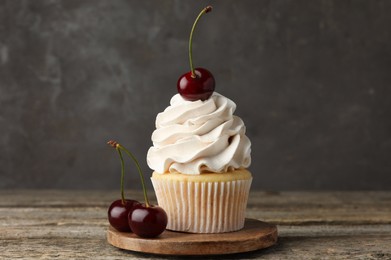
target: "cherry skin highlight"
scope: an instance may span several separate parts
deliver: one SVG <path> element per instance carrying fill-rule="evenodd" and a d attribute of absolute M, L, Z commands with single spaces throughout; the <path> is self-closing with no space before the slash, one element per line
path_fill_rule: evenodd
<path fill-rule="evenodd" d="M 133 210 L 134 206 L 140 204 L 138 201 L 132 200 L 125 200 L 125 204 L 122 203 L 122 200 L 115 200 L 110 206 L 108 210 L 108 218 L 110 225 L 120 232 L 130 232 L 132 231 L 129 225 L 128 221 L 128 217 L 129 213 Z"/>
<path fill-rule="evenodd" d="M 144 238 L 151 238 L 159 236 L 165 229 L 167 225 L 167 215 L 165 211 L 160 207 L 151 205 L 147 206 L 144 204 L 137 204 L 129 214 L 128 218 L 129 220 L 129 225 L 133 232 L 137 235 Z"/>
<path fill-rule="evenodd" d="M 202 68 L 195 68 L 195 77 L 192 75 L 191 71 L 183 75 L 178 79 L 177 86 L 178 93 L 186 100 L 191 101 L 201 100 L 203 101 L 208 99 L 213 93 L 215 89 L 215 80 L 211 72 L 206 69 Z"/>

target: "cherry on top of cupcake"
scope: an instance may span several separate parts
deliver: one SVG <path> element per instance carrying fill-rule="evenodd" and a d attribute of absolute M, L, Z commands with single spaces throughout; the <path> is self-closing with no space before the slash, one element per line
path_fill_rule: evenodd
<path fill-rule="evenodd" d="M 192 55 L 192 40 L 194 31 L 197 24 L 199 20 L 204 14 L 209 12 L 212 10 L 212 6 L 207 6 L 200 12 L 195 21 L 192 27 L 189 40 L 189 56 L 190 66 L 191 70 L 180 77 L 177 82 L 177 89 L 179 94 L 186 100 L 192 101 L 201 100 L 203 101 L 208 99 L 213 93 L 215 88 L 215 80 L 211 72 L 204 68 L 194 68 L 193 64 Z"/>

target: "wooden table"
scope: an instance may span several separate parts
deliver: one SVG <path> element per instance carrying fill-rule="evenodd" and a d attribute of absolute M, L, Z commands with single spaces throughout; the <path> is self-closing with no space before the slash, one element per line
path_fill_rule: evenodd
<path fill-rule="evenodd" d="M 271 248 L 247 253 L 224 256 L 231 259 L 255 258 L 270 259 L 391 259 L 391 192 L 259 192 L 251 191 L 250 196 L 247 217 L 278 224 L 279 234 L 278 244 Z M 151 258 L 180 259 L 177 257 L 167 257 L 130 252 L 114 248 L 106 242 L 106 231 L 108 224 L 106 217 L 106 210 L 111 201 L 118 198 L 119 192 L 93 191 L 27 190 L 25 191 L 0 191 L 0 259 L 28 258 L 55 259 L 135 259 Z M 128 191 L 128 197 L 142 200 L 142 192 Z"/>

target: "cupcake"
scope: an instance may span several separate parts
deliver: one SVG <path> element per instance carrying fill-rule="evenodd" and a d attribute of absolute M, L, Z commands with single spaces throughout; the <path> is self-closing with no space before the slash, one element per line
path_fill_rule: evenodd
<path fill-rule="evenodd" d="M 168 107 L 156 117 L 156 129 L 152 135 L 153 146 L 149 150 L 147 156 L 147 162 L 150 168 L 154 170 L 151 179 L 159 205 L 167 212 L 168 218 L 167 229 L 176 231 L 198 233 L 220 233 L 240 230 L 244 226 L 246 206 L 252 179 L 251 173 L 247 170 L 251 162 L 251 144 L 245 133 L 245 125 L 240 117 L 233 115 L 236 107 L 234 102 L 215 91 L 207 100 L 187 101 L 180 93 L 173 96 Z"/>
<path fill-rule="evenodd" d="M 236 106 L 234 102 L 214 91 L 215 87 L 215 79 L 211 72 L 203 68 L 194 68 L 192 60 L 192 39 L 194 30 L 201 16 L 211 11 L 212 7 L 208 6 L 201 10 L 194 23 L 189 37 L 189 50 L 190 72 L 184 74 L 178 79 L 177 86 L 178 93 L 172 97 L 169 107 L 157 115 L 156 122 L 156 129 L 152 135 L 153 146 L 149 150 L 147 156 L 147 162 L 150 168 L 154 170 L 151 179 L 159 205 L 165 210 L 168 216 L 167 229 L 175 231 L 198 233 L 220 233 L 240 230 L 244 226 L 246 205 L 252 180 L 251 173 L 247 170 L 251 162 L 251 144 L 245 133 L 245 127 L 243 121 L 238 117 L 233 115 Z"/>

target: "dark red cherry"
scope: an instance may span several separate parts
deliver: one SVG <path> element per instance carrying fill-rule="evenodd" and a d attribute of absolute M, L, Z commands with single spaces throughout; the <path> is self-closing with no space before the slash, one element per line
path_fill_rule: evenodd
<path fill-rule="evenodd" d="M 130 232 L 132 231 L 129 225 L 128 221 L 128 217 L 129 213 L 133 210 L 134 206 L 140 204 L 138 201 L 132 200 L 125 200 L 125 204 L 122 203 L 122 200 L 115 200 L 110 206 L 108 210 L 108 218 L 110 225 L 114 227 L 117 230 L 123 232 Z"/>
<path fill-rule="evenodd" d="M 212 9 L 211 5 L 203 8 L 197 17 L 194 22 L 190 33 L 189 42 L 189 56 L 190 72 L 184 74 L 178 79 L 177 84 L 177 89 L 179 94 L 186 100 L 192 101 L 201 100 L 203 101 L 208 99 L 213 93 L 215 88 L 215 80 L 212 74 L 207 70 L 203 68 L 194 68 L 193 64 L 192 51 L 192 44 L 193 34 L 195 30 L 197 24 L 200 18 L 206 13 L 210 12 Z"/>
<path fill-rule="evenodd" d="M 161 207 L 157 206 L 149 205 L 148 207 L 144 204 L 137 204 L 129 214 L 129 225 L 133 232 L 137 235 L 144 238 L 150 238 L 158 236 L 164 231 L 167 225 L 167 215 L 165 211 Z"/>
<path fill-rule="evenodd" d="M 179 94 L 185 99 L 191 101 L 201 100 L 203 101 L 208 99 L 213 93 L 215 89 L 215 80 L 211 72 L 203 68 L 195 68 L 195 77 L 193 77 L 191 71 L 182 75 L 178 80 L 177 85 L 177 89 Z"/>

